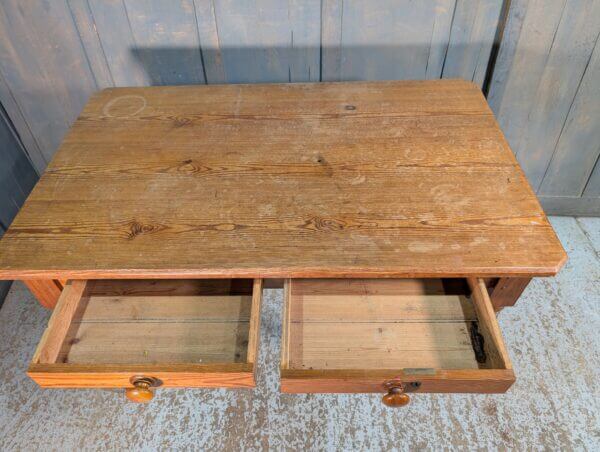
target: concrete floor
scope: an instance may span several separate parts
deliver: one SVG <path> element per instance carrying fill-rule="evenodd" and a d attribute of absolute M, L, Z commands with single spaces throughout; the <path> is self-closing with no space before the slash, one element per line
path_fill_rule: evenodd
<path fill-rule="evenodd" d="M 177 449 L 210 450 L 315 450 L 510 449 L 600 450 L 600 219 L 553 218 L 553 223 L 570 257 L 568 264 L 555 279 L 535 279 L 515 307 L 506 309 L 498 316 L 518 380 L 506 395 L 416 395 L 408 407 L 396 410 L 384 409 L 377 395 L 284 395 L 279 393 L 278 371 L 281 325 L 282 291 L 266 290 L 262 319 L 261 344 L 258 386 L 255 390 L 160 390 L 151 405 L 143 406 L 126 403 L 122 391 L 78 390 L 41 390 L 24 374 L 50 313 L 40 307 L 21 283 L 14 284 L 0 312 L 0 436 L 0 450 L 96 450 L 101 449 L 154 450 Z"/>

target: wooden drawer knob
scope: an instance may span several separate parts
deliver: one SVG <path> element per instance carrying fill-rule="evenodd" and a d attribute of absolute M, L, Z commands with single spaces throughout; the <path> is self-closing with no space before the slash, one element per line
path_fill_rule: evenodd
<path fill-rule="evenodd" d="M 407 405 L 410 401 L 410 397 L 401 390 L 403 389 L 397 388 L 391 388 L 388 393 L 383 396 L 382 400 L 385 405 L 389 407 L 401 407 Z"/>
<path fill-rule="evenodd" d="M 157 379 L 150 377 L 137 376 L 130 379 L 133 386 L 132 388 L 126 388 L 126 396 L 130 401 L 138 403 L 147 403 L 151 401 L 154 396 L 154 392 L 152 388 L 155 387 L 160 386 L 161 382 Z"/>
<path fill-rule="evenodd" d="M 384 386 L 387 388 L 388 392 L 382 397 L 382 401 L 386 406 L 395 408 L 405 406 L 410 402 L 410 398 L 405 392 L 405 386 L 400 382 L 394 381 L 392 382 L 387 382 Z"/>

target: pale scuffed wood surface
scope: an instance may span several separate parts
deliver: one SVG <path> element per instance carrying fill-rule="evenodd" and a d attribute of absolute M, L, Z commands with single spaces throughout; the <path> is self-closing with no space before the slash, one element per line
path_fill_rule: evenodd
<path fill-rule="evenodd" d="M 254 387 L 254 363 L 257 351 L 262 281 L 190 280 L 88 281 L 76 280 L 68 282 L 29 367 L 28 375 L 42 387 L 77 387 L 82 388 L 131 387 L 131 376 L 143 374 L 158 378 L 164 387 Z"/>
<path fill-rule="evenodd" d="M 285 327 L 287 338 L 283 344 L 287 349 L 284 353 L 289 361 L 282 368 L 323 370 L 356 369 L 365 370 L 420 368 L 443 369 L 475 369 L 484 368 L 511 369 L 489 299 L 477 292 L 473 301 L 460 293 L 439 295 L 440 280 L 428 280 L 396 281 L 355 279 L 346 281 L 299 279 L 289 282 L 288 314 Z M 488 359 L 485 363 L 477 363 L 470 337 L 470 327 L 473 320 L 478 321 L 480 330 L 486 338 L 485 346 Z M 395 283 L 399 286 L 396 294 L 392 295 Z M 314 284 L 316 291 L 310 292 Z"/>
<path fill-rule="evenodd" d="M 261 306 L 262 302 L 263 282 L 260 278 L 253 281 L 252 293 L 251 310 L 249 322 L 249 327 L 247 349 L 247 362 L 251 363 L 255 363 L 257 359 L 259 350 L 260 324 Z"/>
<path fill-rule="evenodd" d="M 291 324 L 290 355 L 289 369 L 392 369 L 415 368 L 450 369 L 479 369 L 478 363 L 475 358 L 469 337 L 469 324 L 465 322 L 455 322 L 393 323 L 379 322 L 357 323 L 316 323 L 310 322 Z"/>
<path fill-rule="evenodd" d="M 88 364 L 92 365 L 101 364 L 220 363 L 246 362 L 248 334 L 248 322 L 228 321 L 223 322 L 213 321 L 209 322 L 198 320 L 171 322 L 161 319 L 151 321 L 96 323 L 83 322 L 72 324 L 73 328 L 57 358 L 58 363 Z"/>
<path fill-rule="evenodd" d="M 122 391 L 40 390 L 23 371 L 51 313 L 38 305 L 23 284 L 16 281 L 0 312 L 0 329 L 3 333 L 0 396 L 3 401 L 0 411 L 0 447 L 5 450 L 58 449 L 77 450 L 82 448 L 129 450 L 132 444 L 141 449 L 158 450 L 204 449 L 211 450 L 369 450 L 394 450 L 410 444 L 422 449 L 538 450 L 598 450 L 598 440 L 590 426 L 596 425 L 600 415 L 600 405 L 595 403 L 600 369 L 600 316 L 596 315 L 600 289 L 599 279 L 600 219 L 590 219 L 586 224 L 590 242 L 573 218 L 550 219 L 571 256 L 569 262 L 556 278 L 535 278 L 518 304 L 499 313 L 498 318 L 518 379 L 506 394 L 414 394 L 408 410 L 390 410 L 381 403 L 381 394 L 342 394 L 282 395 L 279 364 L 283 290 L 265 290 L 256 387 L 251 390 L 159 389 L 154 401 L 140 411 L 135 407 L 124 407 Z M 473 388 L 473 381 L 464 381 L 464 388 Z"/>
<path fill-rule="evenodd" d="M 42 179 L 0 244 L 0 277 L 185 277 L 300 277 L 546 275 L 555 274 L 567 258 L 504 139 L 478 87 L 462 80 L 417 82 L 213 86 L 110 89 L 93 96 Z"/>
<path fill-rule="evenodd" d="M 249 336 L 251 313 L 253 307 L 260 308 L 260 292 L 253 303 L 252 291 L 245 295 L 209 294 L 217 287 L 210 281 L 174 281 L 108 281 L 90 282 L 90 290 L 81 300 L 79 308 L 74 316 L 56 359 L 57 363 L 102 364 L 186 363 L 229 363 L 246 362 Z M 217 286 L 231 285 L 229 281 L 216 280 Z"/>
<path fill-rule="evenodd" d="M 32 361 L 34 363 L 54 363 L 56 360 L 74 319 L 81 305 L 81 301 L 87 286 L 87 280 L 78 280 L 74 281 L 69 281 L 62 291 L 53 314 L 34 354 Z"/>
<path fill-rule="evenodd" d="M 484 339 L 484 346 L 487 357 L 493 366 L 501 368 L 512 369 L 512 365 L 504 344 L 502 333 L 496 320 L 496 316 L 484 281 L 480 279 L 470 278 L 468 281 L 472 292 L 471 296 L 479 322 L 479 331 Z"/>

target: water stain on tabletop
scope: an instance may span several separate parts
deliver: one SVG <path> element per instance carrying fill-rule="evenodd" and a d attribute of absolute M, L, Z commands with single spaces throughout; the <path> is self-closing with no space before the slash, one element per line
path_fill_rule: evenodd
<path fill-rule="evenodd" d="M 147 107 L 147 101 L 143 96 L 137 95 L 123 95 L 112 99 L 103 106 L 102 113 L 105 116 L 115 118 L 125 118 L 134 116 L 142 112 Z"/>

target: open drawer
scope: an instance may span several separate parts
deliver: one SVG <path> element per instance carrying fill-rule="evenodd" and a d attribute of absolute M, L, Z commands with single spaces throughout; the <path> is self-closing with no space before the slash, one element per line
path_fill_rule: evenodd
<path fill-rule="evenodd" d="M 408 403 L 407 392 L 464 392 L 485 393 L 504 392 L 516 381 L 484 282 L 477 279 L 310 279 L 286 280 L 282 346 L 281 387 L 284 393 L 320 393 L 387 392 L 383 402 L 392 407 Z"/>
<path fill-rule="evenodd" d="M 133 401 L 146 401 L 152 398 L 152 387 L 255 387 L 254 374 L 258 343 L 262 280 L 209 280 L 76 280 L 67 282 L 28 370 L 28 375 L 42 387 L 81 388 L 127 388 L 126 395 Z"/>

